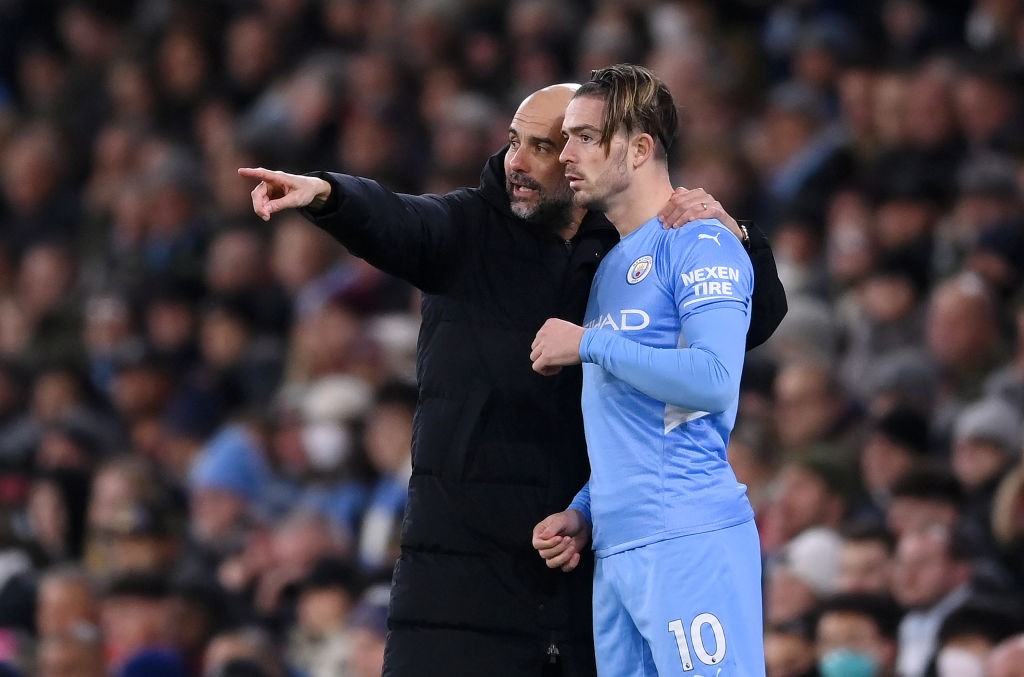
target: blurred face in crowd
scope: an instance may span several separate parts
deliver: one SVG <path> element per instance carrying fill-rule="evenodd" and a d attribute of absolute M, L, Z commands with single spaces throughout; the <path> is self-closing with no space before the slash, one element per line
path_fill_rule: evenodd
<path fill-rule="evenodd" d="M 843 650 L 854 652 L 870 659 L 878 669 L 877 674 L 886 674 L 885 666 L 891 666 L 895 660 L 896 648 L 893 641 L 882 636 L 877 625 L 873 619 L 865 615 L 847 611 L 830 611 L 820 616 L 817 626 L 816 648 L 819 659 L 826 656 L 831 652 Z"/>
<path fill-rule="evenodd" d="M 509 130 L 509 147 L 504 160 L 506 187 L 513 213 L 526 220 L 558 228 L 568 225 L 572 206 L 572 194 L 559 161 L 559 154 L 564 144 L 561 132 L 561 126 L 566 107 L 575 88 L 567 85 L 556 85 L 536 92 L 523 102 L 513 117 Z"/>
<path fill-rule="evenodd" d="M 159 351 L 173 351 L 185 347 L 190 341 L 195 323 L 195 313 L 187 301 L 174 299 L 158 299 L 147 305 L 145 312 L 145 317 L 147 337 L 155 349 Z"/>
<path fill-rule="evenodd" d="M 1024 663 L 1024 635 L 1018 634 L 1006 640 L 995 647 L 989 656 L 986 667 L 988 677 L 1021 677 L 1021 667 Z"/>
<path fill-rule="evenodd" d="M 92 355 L 107 355 L 122 342 L 130 338 L 132 331 L 131 317 L 126 302 L 121 298 L 110 295 L 100 295 L 89 299 L 86 307 L 85 326 L 83 336 L 86 347 Z"/>
<path fill-rule="evenodd" d="M 74 281 L 74 263 L 69 252 L 59 247 L 48 245 L 38 245 L 28 251 L 21 265 L 17 282 L 17 293 L 22 305 L 32 318 L 37 318 L 53 310 L 66 300 L 67 293 Z"/>
<path fill-rule="evenodd" d="M 14 213 L 30 213 L 42 207 L 56 186 L 61 174 L 60 147 L 55 131 L 50 127 L 38 125 L 12 137 L 10 144 L 5 147 L 0 168 L 0 174 L 3 178 L 2 190 L 8 204 Z"/>
<path fill-rule="evenodd" d="M 211 309 L 202 316 L 200 327 L 200 349 L 205 362 L 215 368 L 226 368 L 235 364 L 241 359 L 249 341 L 248 327 L 238 317 L 221 309 Z"/>
<path fill-rule="evenodd" d="M 234 230 L 218 236 L 211 245 L 205 263 L 205 274 L 207 285 L 212 291 L 223 293 L 242 291 L 257 284 L 263 258 L 262 246 L 256 234 L 250 231 Z"/>
<path fill-rule="evenodd" d="M 776 378 L 774 387 L 776 406 L 778 435 L 783 449 L 809 444 L 824 438 L 837 416 L 838 404 L 828 368 L 815 364 L 798 362 L 782 366 Z"/>
<path fill-rule="evenodd" d="M 325 636 L 342 628 L 353 605 L 352 597 L 344 590 L 338 587 L 328 587 L 308 590 L 302 593 L 298 600 L 296 612 L 299 624 L 305 631 L 317 636 Z"/>
<path fill-rule="evenodd" d="M 68 520 L 68 511 L 62 493 L 55 482 L 47 480 L 38 480 L 33 483 L 29 493 L 27 511 L 33 535 L 43 549 L 53 557 L 59 558 L 67 554 L 66 539 Z"/>
<path fill-rule="evenodd" d="M 927 530 L 909 533 L 901 537 L 897 549 L 893 574 L 892 593 L 897 602 L 907 609 L 920 609 L 932 606 L 968 579 L 970 572 L 969 565 L 951 560 L 948 550 L 948 536 L 944 530 L 932 528 Z"/>
<path fill-rule="evenodd" d="M 87 520 L 90 529 L 107 530 L 113 528 L 126 509 L 138 499 L 141 488 L 137 486 L 131 474 L 116 466 L 111 466 L 99 470 L 93 477 Z"/>
<path fill-rule="evenodd" d="M 796 465 L 789 465 L 780 472 L 778 492 L 773 509 L 774 517 L 780 530 L 780 537 L 787 540 L 810 526 L 821 524 L 832 526 L 841 518 L 844 507 L 842 500 L 831 492 L 821 477 L 807 469 Z"/>
<path fill-rule="evenodd" d="M 847 593 L 872 593 L 885 594 L 889 593 L 893 559 L 885 543 L 879 540 L 865 540 L 846 540 L 840 548 L 837 581 L 837 591 Z"/>
<path fill-rule="evenodd" d="M 214 544 L 232 534 L 239 523 L 247 512 L 247 504 L 244 498 L 232 492 L 215 488 L 202 488 L 193 490 L 190 496 L 191 524 L 193 532 L 202 542 Z"/>
<path fill-rule="evenodd" d="M 364 434 L 367 453 L 375 468 L 384 473 L 394 472 L 406 465 L 411 455 L 412 429 L 413 413 L 407 407 L 397 404 L 383 404 L 375 407 L 368 417 Z"/>
<path fill-rule="evenodd" d="M 351 649 L 349 665 L 353 677 L 377 677 L 382 673 L 383 665 L 385 638 L 377 633 L 365 628 L 358 627 L 352 629 L 350 633 Z"/>
<path fill-rule="evenodd" d="M 75 578 L 45 577 L 40 585 L 37 593 L 36 622 L 38 633 L 42 637 L 69 632 L 76 623 L 95 624 L 98 619 L 98 600 L 92 588 L 85 580 Z"/>
<path fill-rule="evenodd" d="M 160 367 L 151 363 L 141 363 L 126 366 L 117 371 L 112 380 L 110 395 L 117 412 L 127 420 L 133 422 L 147 415 L 156 414 L 161 411 L 170 393 L 169 375 Z"/>
<path fill-rule="evenodd" d="M 872 232 L 872 211 L 864 195 L 855 191 L 839 191 L 832 198 L 828 206 L 827 229 L 825 251 L 830 277 L 844 285 L 855 282 L 868 272 L 874 260 L 874 244 Z"/>
<path fill-rule="evenodd" d="M 77 638 L 71 633 L 66 633 L 59 636 L 44 638 L 38 647 L 36 673 L 37 677 L 104 677 L 105 673 L 102 646 L 98 638 Z"/>
<path fill-rule="evenodd" d="M 956 373 L 975 369 L 978 365 L 987 362 L 998 338 L 995 311 L 992 301 L 979 280 L 966 276 L 951 279 L 937 287 L 931 296 L 926 323 L 926 338 L 929 351 L 942 366 Z"/>
<path fill-rule="evenodd" d="M 324 232 L 310 225 L 303 217 L 283 215 L 281 221 L 277 224 L 271 246 L 270 263 L 273 273 L 280 284 L 290 293 L 296 293 L 325 270 L 333 257 L 337 252 L 338 245 Z"/>
<path fill-rule="evenodd" d="M 801 634 L 776 630 L 769 630 L 765 633 L 764 644 L 766 667 L 766 677 L 802 677 L 810 673 L 814 665 L 814 647 L 812 642 Z"/>
<path fill-rule="evenodd" d="M 865 487 L 871 494 L 884 496 L 888 494 L 894 482 L 915 465 L 915 456 L 905 448 L 894 442 L 884 435 L 876 432 L 869 436 L 861 452 L 859 461 L 862 479 Z"/>
<path fill-rule="evenodd" d="M 82 398 L 80 385 L 75 375 L 70 372 L 57 369 L 44 373 L 37 379 L 33 389 L 32 398 L 32 415 L 41 422 L 51 422 L 60 417 L 78 404 Z"/>
<path fill-rule="evenodd" d="M 1012 460 L 1012 456 L 1005 451 L 1000 444 L 987 441 L 983 439 L 961 439 L 954 444 L 952 456 L 952 466 L 954 473 L 963 486 L 969 490 L 978 488 L 992 480 L 1004 470 Z"/>
<path fill-rule="evenodd" d="M 1015 113 L 1014 97 L 1007 88 L 992 80 L 971 75 L 966 75 L 958 79 L 954 86 L 954 96 L 957 119 L 966 137 L 972 142 L 985 142 L 998 132 L 1011 120 Z"/>
<path fill-rule="evenodd" d="M 100 615 L 102 632 L 107 649 L 108 662 L 113 666 L 143 648 L 164 645 L 169 637 L 169 605 L 167 600 L 146 598 L 139 596 L 119 595 L 103 599 Z"/>
<path fill-rule="evenodd" d="M 767 621 L 771 623 L 787 623 L 795 620 L 812 610 L 820 600 L 814 590 L 802 579 L 785 566 L 777 566 L 770 571 L 767 579 L 765 609 Z"/>
<path fill-rule="evenodd" d="M 907 121 L 907 135 L 912 142 L 922 146 L 935 146 L 948 141 L 953 138 L 956 132 L 956 124 L 949 75 L 940 63 L 924 67 L 910 82 L 906 111 Z"/>
<path fill-rule="evenodd" d="M 938 526 L 947 529 L 951 529 L 958 518 L 958 512 L 955 506 L 949 503 L 937 500 L 908 496 L 897 496 L 892 499 L 887 512 L 886 520 L 888 529 L 897 536 L 916 531 L 921 531 Z"/>

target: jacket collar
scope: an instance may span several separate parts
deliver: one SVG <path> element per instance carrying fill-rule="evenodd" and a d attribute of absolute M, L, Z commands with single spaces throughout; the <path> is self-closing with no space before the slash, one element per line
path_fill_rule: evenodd
<path fill-rule="evenodd" d="M 537 232 L 542 230 L 537 226 L 519 218 L 512 213 L 506 188 L 504 165 L 504 158 L 508 149 L 507 144 L 487 160 L 481 173 L 480 183 L 478 189 L 481 195 L 489 204 L 503 215 L 532 231 Z M 597 231 L 604 237 L 604 231 L 611 231 L 617 241 L 618 235 L 611 223 L 600 213 L 588 212 L 584 217 L 576 237 L 579 238 L 581 234 L 591 234 Z"/>

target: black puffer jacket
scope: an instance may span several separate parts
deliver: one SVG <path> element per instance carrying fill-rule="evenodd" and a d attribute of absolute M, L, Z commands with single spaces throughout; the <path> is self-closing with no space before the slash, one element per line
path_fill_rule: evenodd
<path fill-rule="evenodd" d="M 568 367 L 554 377 L 542 377 L 531 370 L 530 345 L 538 328 L 551 316 L 581 323 L 593 274 L 602 257 L 619 240 L 616 231 L 601 215 L 588 214 L 571 244 L 512 215 L 505 190 L 501 151 L 487 162 L 479 188 L 458 190 L 443 196 L 395 195 L 372 181 L 338 174 L 318 173 L 334 187 L 327 206 L 306 216 L 368 262 L 410 282 L 425 292 L 417 367 L 420 395 L 414 430 L 413 467 L 402 537 L 402 553 L 395 571 L 385 675 L 528 676 L 555 674 L 571 677 L 594 674 L 590 606 L 592 563 L 589 557 L 571 574 L 548 570 L 531 546 L 532 527 L 543 517 L 564 509 L 589 475 L 580 406 L 581 369 Z M 770 250 L 764 244 L 770 271 L 755 260 L 755 283 L 772 297 L 754 300 L 770 318 L 751 330 L 769 336 L 786 310 Z"/>

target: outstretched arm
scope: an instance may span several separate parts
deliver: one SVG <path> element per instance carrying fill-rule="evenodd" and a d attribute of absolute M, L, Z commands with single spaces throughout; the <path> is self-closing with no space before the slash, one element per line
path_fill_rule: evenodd
<path fill-rule="evenodd" d="M 264 220 L 269 220 L 273 214 L 291 208 L 300 209 L 305 217 L 330 234 L 355 254 L 381 269 L 406 280 L 425 291 L 435 291 L 443 287 L 457 260 L 459 236 L 450 203 L 440 196 L 416 196 L 393 193 L 372 180 L 341 174 L 318 172 L 308 175 L 298 175 L 258 168 L 238 169 L 240 175 L 260 182 L 252 191 L 253 210 Z"/>

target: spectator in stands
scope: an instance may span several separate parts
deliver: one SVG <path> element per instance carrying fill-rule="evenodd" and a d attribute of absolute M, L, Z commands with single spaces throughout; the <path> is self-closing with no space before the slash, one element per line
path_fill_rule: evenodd
<path fill-rule="evenodd" d="M 1017 634 L 1001 642 L 993 648 L 986 663 L 987 677 L 1017 677 L 1020 673 L 1020 667 L 1024 662 L 1024 634 Z"/>
<path fill-rule="evenodd" d="M 858 440 L 859 417 L 854 403 L 843 390 L 831 366 L 828 362 L 802 358 L 781 364 L 775 379 L 776 426 L 782 451 L 788 458 L 805 454 L 816 445 L 827 444 L 836 458 L 848 461 L 853 459 Z"/>
<path fill-rule="evenodd" d="M 1022 414 L 1011 405 L 1000 399 L 983 399 L 970 404 L 958 415 L 954 424 L 951 463 L 955 475 L 965 492 L 964 517 L 973 521 L 987 537 L 990 532 L 990 519 L 993 499 L 998 483 L 1021 457 L 1022 425 Z"/>
<path fill-rule="evenodd" d="M 406 500 L 406 488 L 412 469 L 411 445 L 412 441 L 413 417 L 417 400 L 417 391 L 413 386 L 396 381 L 379 388 L 375 395 L 373 406 L 367 417 L 364 433 L 365 447 L 370 461 L 378 475 L 377 483 L 373 489 L 360 525 L 357 555 L 360 565 L 370 571 L 392 571 L 399 553 L 399 537 Z"/>
<path fill-rule="evenodd" d="M 944 619 L 938 635 L 938 650 L 935 661 L 935 671 L 940 676 L 983 677 L 986 673 L 985 666 L 995 646 L 1021 631 L 1020 605 L 1001 600 L 979 597 L 969 599 Z"/>
<path fill-rule="evenodd" d="M 869 425 L 869 431 L 865 442 L 860 451 L 859 467 L 866 494 L 866 504 L 859 508 L 865 512 L 873 511 L 879 518 L 883 518 L 892 498 L 893 487 L 900 478 L 912 470 L 925 466 L 928 462 L 930 449 L 927 418 L 910 406 L 900 405 L 874 419 Z"/>
<path fill-rule="evenodd" d="M 854 674 L 868 674 L 880 677 L 891 677 L 896 674 L 897 646 L 897 629 L 900 623 L 901 612 L 897 604 L 887 595 L 859 593 L 845 593 L 829 599 L 818 607 L 815 638 L 815 647 L 818 660 L 818 671 L 821 677 L 837 677 Z"/>
<path fill-rule="evenodd" d="M 335 675 L 346 675 L 352 650 L 351 633 L 347 628 L 359 598 L 360 591 L 355 568 L 342 559 L 326 557 L 318 561 L 308 575 L 300 583 L 296 606 L 296 623 L 288 635 L 286 653 L 290 662 L 313 677 L 329 677 Z"/>
<path fill-rule="evenodd" d="M 762 521 L 761 536 L 764 550 L 770 553 L 807 529 L 814 527 L 825 527 L 833 530 L 839 528 L 845 518 L 855 492 L 856 482 L 847 466 L 840 460 L 833 457 L 831 450 L 823 448 L 784 464 L 779 472 L 772 502 L 766 507 Z"/>
<path fill-rule="evenodd" d="M 836 590 L 838 578 L 838 562 L 840 546 L 840 537 L 834 530 L 824 527 L 813 527 L 802 532 L 790 541 L 768 564 L 765 591 L 765 619 L 770 624 L 781 624 L 793 622 L 810 613 L 821 602 L 832 596 Z"/>
<path fill-rule="evenodd" d="M 899 539 L 906 533 L 924 531 L 936 526 L 946 530 L 952 530 L 962 516 L 964 497 L 963 489 L 952 474 L 947 471 L 925 467 L 907 472 L 894 482 L 886 515 L 887 528 Z"/>
<path fill-rule="evenodd" d="M 46 635 L 42 637 L 36 650 L 36 671 L 32 673 L 40 677 L 67 677 L 72 674 L 78 677 L 104 677 L 109 674 L 105 668 L 103 642 L 98 628 L 92 625 L 81 624 L 60 632 Z"/>
<path fill-rule="evenodd" d="M 767 677 L 818 677 L 811 619 L 803 618 L 793 622 L 781 624 L 770 624 L 766 627 L 764 639 Z"/>
<path fill-rule="evenodd" d="M 73 635 L 75 626 L 90 626 L 95 628 L 99 621 L 99 590 L 87 571 L 75 565 L 62 565 L 45 571 L 37 584 L 35 623 L 37 632 L 40 637 L 64 634 Z"/>
<path fill-rule="evenodd" d="M 895 539 L 884 527 L 870 524 L 853 524 L 842 531 L 836 585 L 837 591 L 841 593 L 872 594 L 889 594 L 894 563 Z"/>
<path fill-rule="evenodd" d="M 100 623 L 108 671 L 115 672 L 152 649 L 171 649 L 172 637 L 168 626 L 170 590 L 166 572 L 127 573 L 111 579 L 102 593 L 100 604 Z"/>
<path fill-rule="evenodd" d="M 892 584 L 892 596 L 907 611 L 899 626 L 898 655 L 898 674 L 907 677 L 922 677 L 938 651 L 939 631 L 944 620 L 970 597 L 970 584 L 975 553 L 961 536 L 940 525 L 934 525 L 922 529 L 908 532 L 901 536 L 897 549 Z"/>

